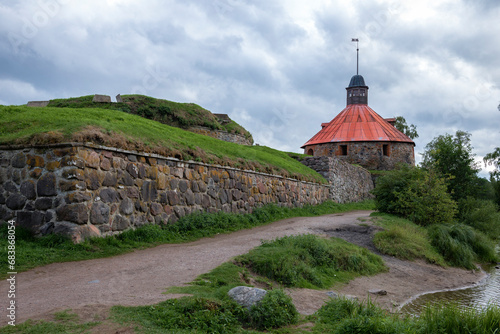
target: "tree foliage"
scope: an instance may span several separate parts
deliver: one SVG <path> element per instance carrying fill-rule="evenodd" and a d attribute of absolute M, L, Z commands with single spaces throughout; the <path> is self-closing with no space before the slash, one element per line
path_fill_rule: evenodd
<path fill-rule="evenodd" d="M 495 171 L 490 172 L 491 175 L 498 180 L 500 180 L 500 147 L 496 147 L 498 148 L 495 148 L 494 152 L 487 154 L 484 158 L 485 165 L 495 166 Z"/>
<path fill-rule="evenodd" d="M 484 158 L 485 165 L 495 166 L 495 169 L 490 174 L 490 181 L 495 193 L 495 202 L 500 206 L 500 147 L 498 147 L 491 153 L 487 154 Z"/>
<path fill-rule="evenodd" d="M 451 193 L 453 198 L 457 200 L 471 196 L 475 196 L 477 191 L 477 175 L 480 169 L 474 159 L 475 155 L 472 151 L 472 147 L 470 141 L 471 134 L 467 132 L 458 130 L 454 136 L 449 134 L 441 135 L 433 139 L 426 147 L 423 156 L 422 166 L 427 169 L 432 170 L 447 178 L 448 191 Z"/>
<path fill-rule="evenodd" d="M 398 215 L 407 218 L 420 225 L 429 225 L 437 223 L 452 223 L 457 210 L 456 202 L 452 200 L 445 184 L 445 180 L 436 173 L 432 171 L 427 171 L 418 167 L 411 167 L 404 165 L 398 170 L 392 171 L 377 180 L 377 184 L 373 192 L 376 197 L 376 206 L 379 211 Z"/>
<path fill-rule="evenodd" d="M 414 139 L 419 137 L 416 126 L 412 124 L 408 125 L 405 118 L 401 116 L 397 116 L 399 117 L 396 117 L 396 121 L 394 126 L 401 132 L 408 136 L 409 138 Z"/>

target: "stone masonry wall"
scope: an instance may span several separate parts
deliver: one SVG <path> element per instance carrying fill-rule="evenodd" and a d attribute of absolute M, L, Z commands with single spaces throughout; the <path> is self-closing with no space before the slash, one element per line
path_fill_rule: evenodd
<path fill-rule="evenodd" d="M 414 149 L 414 145 L 410 143 L 390 142 L 339 142 L 337 143 L 327 143 L 307 146 L 304 151 L 308 155 L 311 149 L 314 157 L 322 156 L 335 157 L 343 161 L 353 164 L 359 164 L 365 168 L 372 170 L 392 170 L 400 163 L 415 165 Z M 341 155 L 341 146 L 347 146 L 347 155 Z M 384 155 L 383 146 L 388 145 L 387 155 Z"/>
<path fill-rule="evenodd" d="M 356 202 L 374 198 L 370 192 L 374 186 L 370 172 L 360 167 L 354 166 L 348 163 L 343 162 L 336 158 L 328 157 L 309 157 L 302 161 L 303 164 L 315 170 L 329 181 L 331 187 L 330 191 L 331 198 L 338 203 Z"/>
<path fill-rule="evenodd" d="M 215 130 L 205 127 L 196 126 L 198 127 L 190 127 L 188 130 L 195 133 L 211 137 L 228 142 L 244 145 L 248 145 L 249 146 L 253 145 L 253 141 L 240 134 L 232 133 L 225 131 Z"/>
<path fill-rule="evenodd" d="M 149 223 L 171 223 L 188 214 L 199 211 L 214 212 L 221 211 L 239 213 L 251 212 L 253 208 L 272 203 L 284 206 L 301 206 L 305 204 L 318 204 L 329 199 L 329 187 L 271 175 L 193 162 L 186 162 L 153 154 L 146 154 L 84 144 L 66 144 L 40 148 L 0 148 L 0 222 L 15 218 L 17 225 L 29 228 L 39 234 L 59 233 L 71 235 L 75 243 L 87 237 L 113 234 Z"/>

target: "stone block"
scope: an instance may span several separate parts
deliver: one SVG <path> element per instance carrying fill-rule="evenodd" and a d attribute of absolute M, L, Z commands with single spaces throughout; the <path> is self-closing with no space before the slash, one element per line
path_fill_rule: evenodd
<path fill-rule="evenodd" d="M 129 198 L 125 198 L 120 204 L 119 209 L 121 214 L 126 215 L 131 215 L 134 211 L 134 205 L 133 201 Z"/>
<path fill-rule="evenodd" d="M 111 103 L 111 97 L 106 95 L 103 95 L 95 94 L 93 98 L 92 102 L 101 103 Z"/>
<path fill-rule="evenodd" d="M 95 225 L 96 225 L 109 224 L 110 212 L 109 206 L 102 202 L 98 201 L 98 202 L 93 203 L 91 210 L 90 218 L 90 222 Z"/>
<path fill-rule="evenodd" d="M 119 201 L 119 195 L 117 191 L 115 189 L 111 188 L 105 188 L 107 189 L 102 189 L 99 193 L 99 195 L 101 199 L 104 203 L 115 203 Z"/>
<path fill-rule="evenodd" d="M 158 196 L 156 187 L 156 183 L 151 181 L 145 181 L 143 185 L 141 190 L 142 200 L 146 202 L 149 202 L 156 201 Z"/>
<path fill-rule="evenodd" d="M 116 102 L 119 103 L 123 103 L 123 100 L 120 94 L 119 94 L 117 95 L 116 96 Z"/>
<path fill-rule="evenodd" d="M 110 160 L 106 158 L 101 156 L 101 159 L 100 168 L 105 171 L 109 171 L 111 168 L 111 164 Z"/>
<path fill-rule="evenodd" d="M 97 171 L 95 170 L 90 170 L 85 172 L 86 176 L 85 180 L 87 188 L 91 190 L 98 190 L 101 186 L 101 181 Z"/>
<path fill-rule="evenodd" d="M 170 191 L 166 193 L 168 194 L 167 195 L 168 199 L 171 206 L 175 206 L 179 204 L 180 202 L 180 198 L 176 191 Z"/>
<path fill-rule="evenodd" d="M 65 202 L 68 204 L 79 203 L 86 202 L 91 200 L 91 193 L 87 192 L 82 192 L 79 191 L 68 194 L 65 198 Z"/>
<path fill-rule="evenodd" d="M 65 156 L 61 159 L 60 163 L 60 167 L 73 167 L 75 166 L 79 168 L 84 168 L 85 166 L 85 161 L 80 158 L 76 156 L 72 155 L 73 156 Z"/>
<path fill-rule="evenodd" d="M 53 206 L 53 198 L 47 197 L 43 197 L 45 198 L 38 198 L 35 202 L 35 209 L 45 211 L 52 208 Z"/>
<path fill-rule="evenodd" d="M 195 205 L 195 197 L 193 192 L 189 189 L 188 189 L 184 195 L 186 204 L 191 206 L 194 205 Z"/>
<path fill-rule="evenodd" d="M 116 173 L 110 172 L 106 172 L 104 178 L 103 183 L 102 181 L 102 186 L 107 187 L 116 187 L 118 183 L 118 179 Z"/>
<path fill-rule="evenodd" d="M 63 192 L 73 191 L 84 190 L 86 189 L 86 185 L 85 182 L 81 181 L 73 180 L 65 181 L 67 180 L 61 180 L 59 183 L 59 189 Z"/>
<path fill-rule="evenodd" d="M 127 167 L 126 168 L 127 172 L 133 177 L 131 178 L 137 178 L 139 174 L 139 170 L 136 164 L 132 163 L 128 163 Z"/>
<path fill-rule="evenodd" d="M 180 180 L 179 182 L 179 186 L 178 186 L 180 191 L 183 193 L 184 193 L 189 189 L 189 185 L 188 181 L 184 180 Z"/>
<path fill-rule="evenodd" d="M 36 211 L 18 211 L 16 217 L 16 225 L 30 230 L 35 233 L 38 233 L 40 228 L 45 222 L 45 216 L 43 213 Z"/>
<path fill-rule="evenodd" d="M 47 107 L 50 101 L 29 101 L 27 104 L 28 107 Z"/>
<path fill-rule="evenodd" d="M 157 186 L 158 190 L 163 190 L 167 189 L 168 180 L 167 176 L 163 173 L 159 173 L 156 178 Z"/>
<path fill-rule="evenodd" d="M 23 209 L 25 205 L 27 200 L 25 196 L 24 196 L 19 193 L 16 193 L 12 194 L 7 198 L 6 203 L 7 208 L 11 209 L 12 210 L 19 210 Z"/>
<path fill-rule="evenodd" d="M 140 197 L 140 194 L 137 188 L 133 187 L 129 187 L 126 189 L 126 193 L 127 197 L 132 198 L 136 198 L 136 199 Z"/>
<path fill-rule="evenodd" d="M 152 203 L 150 209 L 150 211 L 153 216 L 157 216 L 162 214 L 163 212 L 163 208 L 161 204 L 157 203 Z"/>
<path fill-rule="evenodd" d="M 68 204 L 60 207 L 56 210 L 57 216 L 58 221 L 66 221 L 79 224 L 87 224 L 89 217 L 88 210 L 86 205 L 82 203 L 77 204 Z"/>
<path fill-rule="evenodd" d="M 24 168 L 26 165 L 27 159 L 25 155 L 21 152 L 14 155 L 11 161 L 11 166 L 15 168 Z"/>
<path fill-rule="evenodd" d="M 30 180 L 23 182 L 20 187 L 20 191 L 23 196 L 30 200 L 34 200 L 36 197 L 36 186 L 34 181 Z"/>
<path fill-rule="evenodd" d="M 124 217 L 117 215 L 113 221 L 113 222 L 111 225 L 111 230 L 114 231 L 123 231 L 130 227 L 130 221 Z"/>
<path fill-rule="evenodd" d="M 146 169 L 144 165 L 145 164 L 139 164 L 138 167 L 138 174 L 139 178 L 144 179 L 146 176 Z M 141 158 L 143 158 L 142 156 Z"/>
<path fill-rule="evenodd" d="M 42 174 L 43 170 L 41 168 L 38 168 L 34 169 L 34 170 L 30 172 L 30 177 L 34 179 L 39 179 Z M 48 169 L 47 169 L 47 170 L 51 171 Z"/>
<path fill-rule="evenodd" d="M 29 154 L 27 156 L 27 165 L 28 165 L 32 168 L 37 167 L 41 167 L 41 168 L 45 167 L 45 162 L 43 157 Z"/>

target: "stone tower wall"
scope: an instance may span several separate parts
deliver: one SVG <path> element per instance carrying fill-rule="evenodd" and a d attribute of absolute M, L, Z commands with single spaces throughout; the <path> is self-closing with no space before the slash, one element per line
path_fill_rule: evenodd
<path fill-rule="evenodd" d="M 306 147 L 304 151 L 307 155 L 312 149 L 314 157 L 335 157 L 342 161 L 352 164 L 358 164 L 367 169 L 372 170 L 391 170 L 397 167 L 398 164 L 403 163 L 414 166 L 415 164 L 414 145 L 410 143 L 394 142 L 340 142 L 338 143 L 330 143 L 311 145 Z M 347 146 L 347 155 L 343 155 L 342 146 Z M 385 153 L 388 155 L 384 155 L 384 145 L 389 145 Z"/>

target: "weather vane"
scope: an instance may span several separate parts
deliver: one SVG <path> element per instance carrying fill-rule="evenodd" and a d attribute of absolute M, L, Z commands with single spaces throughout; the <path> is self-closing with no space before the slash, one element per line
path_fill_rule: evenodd
<path fill-rule="evenodd" d="M 357 73 L 356 73 L 358 76 L 359 72 L 359 39 L 357 38 L 352 38 L 352 42 L 356 42 L 357 52 Z"/>

